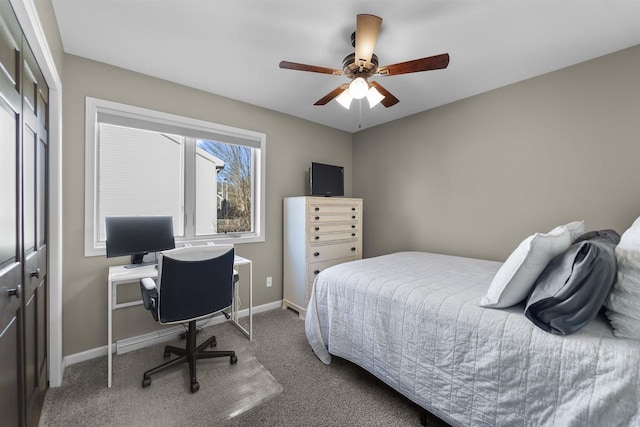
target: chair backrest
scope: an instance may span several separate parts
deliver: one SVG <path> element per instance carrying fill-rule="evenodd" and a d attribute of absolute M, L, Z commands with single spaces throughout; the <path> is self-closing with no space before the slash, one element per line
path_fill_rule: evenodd
<path fill-rule="evenodd" d="M 213 314 L 230 306 L 232 301 L 233 279 L 234 249 L 233 245 L 216 245 L 212 246 L 194 246 L 175 249 L 162 252 L 158 262 L 158 278 L 157 282 L 158 296 L 158 316 L 160 323 L 170 323 L 185 322 Z"/>

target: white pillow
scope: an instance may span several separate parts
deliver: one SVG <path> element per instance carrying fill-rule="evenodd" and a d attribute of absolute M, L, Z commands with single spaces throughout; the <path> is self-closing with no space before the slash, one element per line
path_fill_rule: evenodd
<path fill-rule="evenodd" d="M 631 225 L 631 227 L 622 234 L 620 242 L 618 247 L 623 248 L 627 250 L 634 251 L 640 251 L 640 217 Z"/>
<path fill-rule="evenodd" d="M 570 231 L 564 226 L 559 226 L 547 234 L 537 233 L 526 238 L 512 253 L 501 267 L 495 276 L 486 294 L 479 304 L 484 307 L 499 308 L 505 308 L 519 303 L 527 297 L 539 275 L 553 258 L 568 249 L 571 244 Z"/>
<path fill-rule="evenodd" d="M 555 234 L 560 232 L 563 227 L 567 229 L 570 235 L 570 238 L 572 243 L 585 232 L 585 228 L 584 221 L 574 221 L 567 224 L 556 227 L 547 234 Z"/>
<path fill-rule="evenodd" d="M 604 304 L 606 315 L 613 329 L 614 336 L 640 340 L 640 226 L 636 222 L 622 236 L 620 243 L 615 249 L 617 264 L 618 268 L 616 281 Z"/>

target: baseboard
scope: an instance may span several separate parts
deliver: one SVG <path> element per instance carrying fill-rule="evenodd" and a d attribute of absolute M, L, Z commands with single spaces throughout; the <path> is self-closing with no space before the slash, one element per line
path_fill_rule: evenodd
<path fill-rule="evenodd" d="M 177 339 L 179 335 L 185 332 L 186 328 L 181 325 L 177 325 L 169 328 L 164 328 L 160 330 L 145 334 L 127 338 L 115 342 L 115 354 L 122 354 L 157 344 Z M 222 323 L 227 319 L 222 315 L 217 315 L 212 318 L 196 322 L 197 327 L 204 328 Z"/>
<path fill-rule="evenodd" d="M 180 334 L 186 330 L 181 325 L 164 329 L 150 333 L 127 338 L 116 342 L 112 348 L 115 353 L 120 354 L 168 341 L 177 338 Z M 71 365 L 99 357 L 107 355 L 108 347 L 107 345 L 99 347 L 63 357 L 63 369 Z M 259 313 L 282 308 L 282 300 L 253 307 L 252 312 L 254 315 Z M 210 320 L 203 321 L 198 324 L 207 327 L 219 324 L 227 320 L 222 315 L 215 316 Z M 240 318 L 248 316 L 249 312 L 248 308 L 239 310 L 238 314 Z"/>
<path fill-rule="evenodd" d="M 88 360 L 107 355 L 107 345 L 103 346 L 81 352 L 72 354 L 67 356 L 64 356 L 63 361 L 63 369 L 74 364 L 83 362 Z"/>
<path fill-rule="evenodd" d="M 255 314 L 281 308 L 282 308 L 282 300 L 278 300 L 280 301 L 276 301 L 258 306 L 252 308 L 253 314 Z M 240 315 L 240 317 L 243 317 L 248 316 L 248 309 L 244 309 L 239 311 Z"/>

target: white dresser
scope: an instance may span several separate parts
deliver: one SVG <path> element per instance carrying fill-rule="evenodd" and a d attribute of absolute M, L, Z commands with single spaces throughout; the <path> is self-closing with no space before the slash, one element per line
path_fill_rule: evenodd
<path fill-rule="evenodd" d="M 323 270 L 337 264 L 362 258 L 362 199 L 335 197 L 317 197 L 304 196 L 284 198 L 283 238 L 283 265 L 284 269 L 283 282 L 283 309 L 290 307 L 299 313 L 301 318 L 305 318 L 307 305 L 315 277 Z"/>

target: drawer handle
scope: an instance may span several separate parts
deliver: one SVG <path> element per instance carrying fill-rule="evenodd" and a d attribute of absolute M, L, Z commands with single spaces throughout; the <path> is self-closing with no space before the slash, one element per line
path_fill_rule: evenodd
<path fill-rule="evenodd" d="M 319 227 L 315 227 L 315 231 L 319 231 L 321 229 Z"/>
<path fill-rule="evenodd" d="M 357 209 L 354 207 L 352 207 L 351 210 L 354 211 Z"/>
<path fill-rule="evenodd" d="M 356 225 L 352 225 L 351 228 L 354 229 L 356 228 Z"/>
<path fill-rule="evenodd" d="M 314 272 L 314 276 L 315 275 L 319 274 L 320 271 L 319 270 L 315 270 Z"/>
<path fill-rule="evenodd" d="M 321 218 L 317 216 L 316 215 L 315 220 L 319 220 Z"/>
<path fill-rule="evenodd" d="M 315 240 L 319 240 L 321 238 L 319 236 L 315 236 Z"/>
<path fill-rule="evenodd" d="M 319 252 L 315 252 L 314 255 L 316 257 L 318 257 L 320 255 Z"/>
<path fill-rule="evenodd" d="M 319 207 L 315 207 L 315 211 L 318 212 L 319 211 Z"/>
<path fill-rule="evenodd" d="M 356 219 L 356 218 L 355 214 L 353 217 L 352 215 L 352 219 Z"/>
<path fill-rule="evenodd" d="M 357 235 L 354 233 L 352 233 L 352 237 L 355 237 Z"/>
<path fill-rule="evenodd" d="M 34 277 L 39 278 L 40 276 L 40 268 L 37 268 L 33 271 L 29 273 L 30 277 Z"/>
<path fill-rule="evenodd" d="M 356 251 L 356 249 L 357 248 L 353 247 L 351 249 L 352 253 L 354 251 Z"/>

